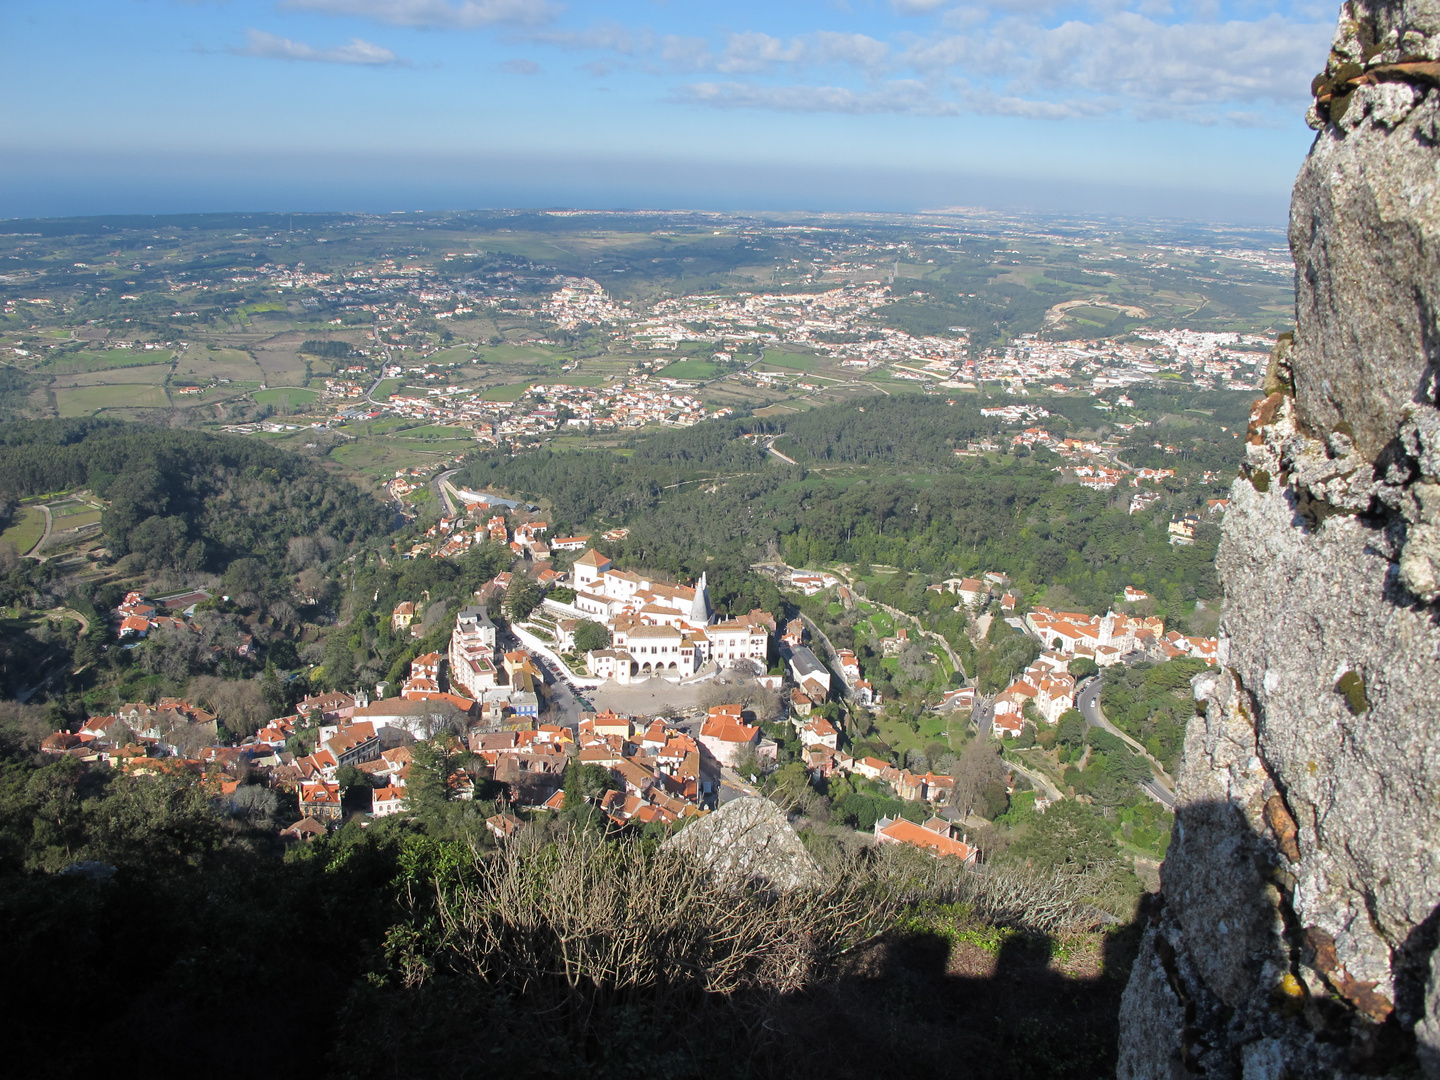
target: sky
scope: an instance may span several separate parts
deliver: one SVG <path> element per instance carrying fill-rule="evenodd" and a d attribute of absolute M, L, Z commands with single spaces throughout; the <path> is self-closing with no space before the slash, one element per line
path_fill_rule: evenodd
<path fill-rule="evenodd" d="M 1294 176 L 1313 136 L 1303 123 L 1311 76 L 1324 66 L 1337 5 L 1299 0 L 1009 0 L 990 4 L 936 0 L 571 0 L 5 0 L 0 5 L 0 217 L 239 210 L 427 210 L 495 207 L 675 208 L 733 210 L 904 211 L 963 206 L 1282 224 Z"/>

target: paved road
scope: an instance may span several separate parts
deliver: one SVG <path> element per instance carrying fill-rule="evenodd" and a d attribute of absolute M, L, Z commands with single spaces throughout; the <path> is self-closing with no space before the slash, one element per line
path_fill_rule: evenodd
<path fill-rule="evenodd" d="M 774 442 L 779 436 L 766 436 L 765 448 L 768 453 L 783 461 L 792 465 L 797 465 L 798 462 L 774 448 Z"/>
<path fill-rule="evenodd" d="M 376 379 L 373 385 L 367 390 L 365 396 L 368 403 L 378 406 L 382 406 L 386 403 L 379 402 L 374 399 L 373 395 L 383 381 L 385 381 L 383 375 Z"/>
<path fill-rule="evenodd" d="M 1094 678 L 1080 690 L 1076 697 L 1077 707 L 1089 725 L 1100 728 L 1118 737 L 1149 763 L 1156 776 L 1150 783 L 1140 785 L 1146 792 L 1172 810 L 1175 804 L 1174 783 L 1162 766 L 1141 744 L 1115 726 L 1104 716 L 1099 700 L 1103 684 L 1101 679 Z"/>
<path fill-rule="evenodd" d="M 439 498 L 444 502 L 448 516 L 455 517 L 458 513 L 450 494 L 448 482 L 449 478 L 461 470 L 457 468 L 444 471 L 436 477 L 432 484 Z"/>

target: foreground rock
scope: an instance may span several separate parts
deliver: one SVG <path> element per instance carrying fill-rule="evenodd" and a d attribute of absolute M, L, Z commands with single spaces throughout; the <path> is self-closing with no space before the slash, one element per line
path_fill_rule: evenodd
<path fill-rule="evenodd" d="M 740 798 L 726 804 L 713 813 L 694 822 L 666 842 L 669 847 L 695 855 L 722 880 L 737 880 L 785 893 L 797 888 L 818 886 L 821 882 L 820 871 L 781 809 L 764 798 Z"/>
<path fill-rule="evenodd" d="M 1440 909 L 1440 478 L 1440 415 L 1435 406 L 1440 336 L 1440 1 L 1346 4 L 1327 71 L 1316 82 L 1318 138 L 1296 184 L 1290 229 L 1297 266 L 1297 327 L 1293 348 L 1278 350 L 1267 398 L 1256 405 L 1244 476 L 1235 482 L 1218 561 L 1226 596 L 1219 674 L 1196 678 L 1197 715 L 1187 734 L 1174 841 L 1161 872 L 1163 906 L 1147 934 L 1122 1006 L 1119 1075 L 1125 1078 L 1188 1077 L 1309 1078 L 1397 1072 L 1440 1078 L 1440 976 L 1435 955 Z"/>

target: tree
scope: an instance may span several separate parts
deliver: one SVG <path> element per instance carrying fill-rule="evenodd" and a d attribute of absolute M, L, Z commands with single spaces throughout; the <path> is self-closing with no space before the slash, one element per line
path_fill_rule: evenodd
<path fill-rule="evenodd" d="M 504 611 L 513 623 L 525 620 L 543 599 L 543 592 L 535 582 L 525 577 L 517 576 L 512 581 L 505 594 L 504 603 Z"/>
<path fill-rule="evenodd" d="M 343 791 L 355 787 L 369 787 L 367 776 L 353 765 L 348 764 L 339 768 L 336 773 L 336 782 Z"/>
<path fill-rule="evenodd" d="M 1078 680 L 1089 678 L 1098 674 L 1100 670 L 1095 661 L 1088 657 L 1077 657 L 1068 664 L 1068 673 Z"/>
<path fill-rule="evenodd" d="M 973 810 L 980 810 L 983 816 L 990 816 L 983 812 L 990 809 L 990 794 L 992 787 L 999 785 L 1003 794 L 1004 763 L 1000 756 L 1000 744 L 996 741 L 976 737 L 966 746 L 952 770 L 956 782 L 954 796 L 955 804 L 967 816 Z"/>
<path fill-rule="evenodd" d="M 1056 729 L 1056 741 L 1067 746 L 1080 746 L 1086 741 L 1087 724 L 1082 714 L 1077 709 L 1070 709 L 1060 715 Z"/>
<path fill-rule="evenodd" d="M 242 737 L 252 734 L 274 716 L 278 715 L 266 693 L 267 688 L 263 679 L 228 680 L 208 675 L 202 675 L 191 680 L 185 691 L 187 700 L 214 713 L 230 732 Z M 278 681 L 272 678 L 273 690 L 279 691 Z"/>
<path fill-rule="evenodd" d="M 581 620 L 576 626 L 574 634 L 576 651 L 584 653 L 589 651 L 608 648 L 611 643 L 611 635 L 604 625 L 592 620 Z"/>

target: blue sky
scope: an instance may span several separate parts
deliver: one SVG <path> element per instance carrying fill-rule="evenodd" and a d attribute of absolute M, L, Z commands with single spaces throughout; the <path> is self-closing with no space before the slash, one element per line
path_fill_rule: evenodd
<path fill-rule="evenodd" d="M 0 216 L 225 209 L 430 209 L 502 205 L 895 210 L 975 205 L 1279 222 L 1310 133 L 1303 124 L 1310 76 L 1322 66 L 1334 20 L 1333 4 L 1148 0 L 957 2 L 953 0 L 788 0 L 708 4 L 676 0 L 213 0 L 5 0 L 0 18 Z"/>

